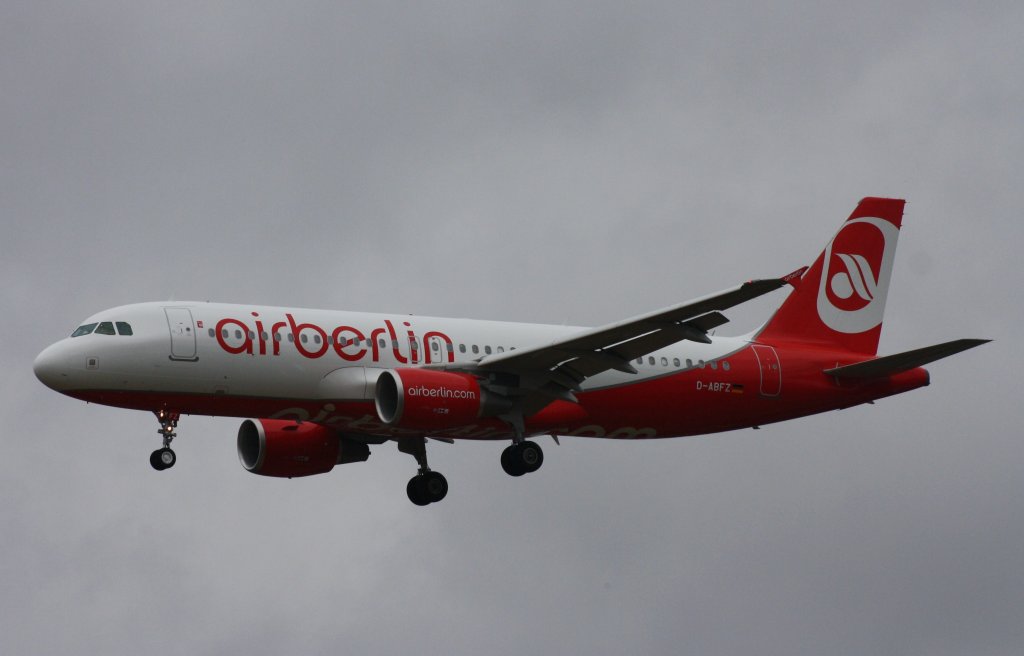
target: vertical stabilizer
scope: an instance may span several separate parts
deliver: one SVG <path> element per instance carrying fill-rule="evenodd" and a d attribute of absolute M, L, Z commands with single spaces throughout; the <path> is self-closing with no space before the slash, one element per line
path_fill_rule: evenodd
<path fill-rule="evenodd" d="M 795 341 L 813 343 L 870 355 L 876 354 L 905 200 L 868 197 L 863 199 L 814 263 L 800 279 L 791 282 L 796 287 L 757 337 L 757 341 L 768 343 Z"/>

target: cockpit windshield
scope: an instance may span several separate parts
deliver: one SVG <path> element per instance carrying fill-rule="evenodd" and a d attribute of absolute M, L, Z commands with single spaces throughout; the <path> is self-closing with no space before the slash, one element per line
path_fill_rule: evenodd
<path fill-rule="evenodd" d="M 71 335 L 72 338 L 91 334 L 131 336 L 133 333 L 132 327 L 129 323 L 121 321 L 105 321 L 103 322 L 85 324 L 77 328 Z"/>
<path fill-rule="evenodd" d="M 93 332 L 97 325 L 97 323 L 89 323 L 91 324 L 86 324 L 79 327 L 71 334 L 71 337 L 77 337 L 89 334 Z"/>

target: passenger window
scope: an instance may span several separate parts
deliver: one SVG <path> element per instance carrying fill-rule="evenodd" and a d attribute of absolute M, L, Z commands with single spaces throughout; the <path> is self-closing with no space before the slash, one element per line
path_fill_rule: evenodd
<path fill-rule="evenodd" d="M 112 322 L 100 322 L 95 331 L 96 334 L 110 335 L 114 335 L 115 333 L 114 327 Z"/>
<path fill-rule="evenodd" d="M 211 329 L 208 329 L 208 333 L 211 338 L 215 337 L 215 332 L 213 328 L 209 328 Z"/>
<path fill-rule="evenodd" d="M 474 354 L 478 354 L 479 353 L 479 349 L 477 345 L 472 345 L 472 351 Z"/>
<path fill-rule="evenodd" d="M 636 363 L 640 365 L 644 364 L 643 363 L 643 358 L 641 357 L 639 358 L 637 358 Z"/>
<path fill-rule="evenodd" d="M 309 343 L 308 342 L 308 336 L 305 334 L 300 334 L 300 339 L 303 344 Z"/>
<path fill-rule="evenodd" d="M 724 361 L 723 360 L 722 365 L 723 370 L 728 371 L 730 370 L 730 364 L 728 361 Z"/>
<path fill-rule="evenodd" d="M 119 335 L 129 336 L 134 335 L 131 326 L 126 322 L 115 322 L 116 327 Z"/>
<path fill-rule="evenodd" d="M 676 367 L 680 367 L 680 362 L 679 358 L 674 358 L 673 361 L 673 365 Z"/>
<path fill-rule="evenodd" d="M 379 348 L 383 349 L 386 348 L 386 341 L 382 338 L 381 337 L 378 341 Z"/>
<path fill-rule="evenodd" d="M 86 324 L 79 327 L 71 334 L 71 337 L 76 337 L 89 334 L 93 332 L 98 324 L 92 323 L 90 324 Z"/>
<path fill-rule="evenodd" d="M 488 345 L 484 347 L 485 349 L 485 354 L 491 354 L 492 352 L 491 346 Z"/>
<path fill-rule="evenodd" d="M 497 349 L 497 353 L 502 353 L 504 352 L 504 348 L 502 346 L 498 346 Z"/>
<path fill-rule="evenodd" d="M 282 341 L 282 338 L 280 333 L 274 333 L 274 341 L 278 342 Z"/>
<path fill-rule="evenodd" d="M 716 361 L 712 361 L 709 363 L 712 370 L 717 370 L 717 363 Z"/>
<path fill-rule="evenodd" d="M 693 364 L 692 359 L 686 359 L 686 367 L 688 368 L 692 368 L 693 366 Z"/>
<path fill-rule="evenodd" d="M 248 337 L 250 340 L 254 340 L 255 338 L 255 333 L 252 331 L 248 331 L 247 333 Z"/>
<path fill-rule="evenodd" d="M 314 343 L 318 345 L 321 343 L 321 338 L 319 334 L 314 334 L 313 339 Z"/>
<path fill-rule="evenodd" d="M 242 334 L 241 330 L 235 330 L 235 335 L 236 339 L 242 339 Z"/>
<path fill-rule="evenodd" d="M 662 357 L 661 360 L 662 367 L 663 366 L 668 366 L 668 360 L 666 357 Z"/>
<path fill-rule="evenodd" d="M 288 333 L 288 341 L 290 342 L 294 342 L 294 334 L 292 333 Z"/>
<path fill-rule="evenodd" d="M 698 360 L 698 364 L 699 368 L 704 369 L 705 367 L 705 361 L 701 360 Z"/>
<path fill-rule="evenodd" d="M 649 364 L 651 365 L 655 365 L 656 361 L 655 362 L 655 357 L 651 356 L 648 359 Z"/>
<path fill-rule="evenodd" d="M 431 343 L 431 349 L 434 351 L 438 351 L 439 349 L 438 345 L 436 341 L 435 341 Z"/>
<path fill-rule="evenodd" d="M 260 335 L 261 341 L 266 341 L 268 338 L 268 334 L 264 331 L 265 332 L 261 332 Z"/>
<path fill-rule="evenodd" d="M 461 344 L 460 342 L 459 347 L 460 354 L 461 353 L 466 353 L 466 348 L 465 344 Z"/>

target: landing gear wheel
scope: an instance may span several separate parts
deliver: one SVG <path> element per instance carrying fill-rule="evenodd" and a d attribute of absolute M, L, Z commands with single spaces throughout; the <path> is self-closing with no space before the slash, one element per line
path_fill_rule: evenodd
<path fill-rule="evenodd" d="M 427 506 L 430 502 L 426 497 L 425 491 L 421 480 L 421 476 L 417 475 L 410 480 L 407 485 L 407 495 L 411 502 L 418 506 Z"/>
<path fill-rule="evenodd" d="M 439 502 L 446 497 L 448 490 L 448 485 L 447 481 L 443 475 L 437 472 L 431 471 L 422 475 L 423 480 L 422 485 L 426 497 L 431 503 Z"/>
<path fill-rule="evenodd" d="M 531 473 L 539 469 L 543 462 L 543 452 L 537 443 L 527 441 L 507 447 L 501 454 L 501 464 L 504 471 L 511 476 L 520 476 L 526 473 Z"/>
<path fill-rule="evenodd" d="M 422 506 L 441 501 L 448 493 L 448 483 L 444 476 L 437 472 L 431 471 L 419 474 L 411 479 L 407 485 L 407 495 L 414 504 Z"/>
<path fill-rule="evenodd" d="M 519 454 L 519 459 L 526 473 L 531 473 L 537 471 L 543 463 L 543 450 L 535 443 L 530 441 L 526 441 L 518 444 Z"/>
<path fill-rule="evenodd" d="M 150 457 L 150 463 L 153 468 L 160 471 L 170 468 L 176 463 L 176 455 L 172 449 L 166 447 L 157 450 L 152 453 Z"/>
<path fill-rule="evenodd" d="M 521 476 L 526 473 L 517 456 L 516 449 L 516 445 L 511 445 L 503 450 L 501 457 L 501 465 L 506 474 L 515 477 Z"/>

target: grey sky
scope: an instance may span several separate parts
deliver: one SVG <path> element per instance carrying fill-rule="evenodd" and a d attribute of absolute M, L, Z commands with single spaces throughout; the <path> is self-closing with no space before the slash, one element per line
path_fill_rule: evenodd
<path fill-rule="evenodd" d="M 1024 11 L 1018 3 L 775 3 L 754 9 L 743 3 L 376 3 L 367 8 L 330 3 L 14 3 L 0 7 L 0 259 L 5 324 L 0 473 L 0 647 L 4 653 L 283 653 L 1018 654 L 1024 639 L 1024 461 L 1018 395 L 1020 302 L 1024 148 Z M 79 403 L 46 390 L 30 373 L 33 356 L 100 308 L 144 300 L 195 299 L 586 324 L 603 323 L 810 263 L 860 196 L 905 196 L 907 206 L 881 347 L 887 353 L 964 336 L 996 338 L 996 343 L 932 366 L 932 387 L 869 406 L 744 432 L 659 442 L 545 441 L 546 465 L 530 478 L 510 479 L 499 469 L 500 444 L 435 445 L 429 457 L 452 485 L 444 504 L 416 509 L 403 494 L 415 463 L 392 446 L 374 449 L 370 461 L 307 480 L 277 481 L 243 472 L 233 451 L 237 419 L 183 419 L 174 469 L 157 475 L 146 460 L 159 441 L 152 416 Z M 754 328 L 781 298 L 729 312 L 728 335 Z"/>

